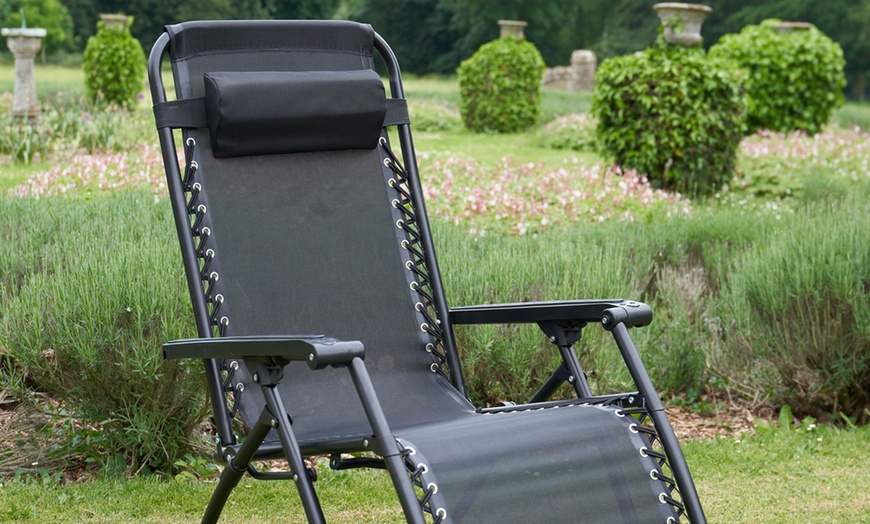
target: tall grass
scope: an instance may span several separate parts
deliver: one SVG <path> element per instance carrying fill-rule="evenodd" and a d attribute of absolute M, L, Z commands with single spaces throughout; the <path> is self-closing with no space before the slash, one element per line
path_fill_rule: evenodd
<path fill-rule="evenodd" d="M 734 328 L 722 364 L 744 380 L 753 381 L 752 374 L 767 374 L 772 386 L 776 386 L 782 399 L 804 412 L 817 413 L 842 412 L 862 420 L 866 419 L 865 410 L 870 403 L 870 234 L 870 206 L 862 199 L 853 198 L 838 204 L 819 204 L 805 207 L 788 223 L 769 236 L 766 242 L 755 246 L 734 262 L 727 292 L 723 293 L 722 312 L 733 320 Z"/>
<path fill-rule="evenodd" d="M 653 306 L 654 318 L 652 325 L 633 332 L 657 385 L 674 394 L 704 387 L 712 377 L 707 367 L 707 355 L 717 347 L 722 333 L 714 308 L 720 288 L 727 285 L 729 261 L 769 234 L 777 219 L 747 216 L 734 209 L 716 213 L 702 213 L 693 217 L 677 217 L 646 223 L 609 222 L 602 224 L 581 224 L 529 238 L 497 235 L 469 236 L 460 228 L 438 222 L 435 234 L 450 305 L 468 305 L 497 302 L 620 298 L 645 300 Z M 475 400 L 486 404 L 502 400 L 526 400 L 558 362 L 556 352 L 536 327 L 501 326 L 463 326 L 459 332 L 470 389 Z M 593 385 L 602 393 L 630 386 L 612 339 L 597 326 L 589 326 L 576 347 Z"/>
<path fill-rule="evenodd" d="M 165 205 L 146 194 L 128 192 L 94 200 L 54 198 L 45 200 L 0 198 L 0 216 L 4 225 L 0 232 L 0 346 L 5 357 L 0 369 L 0 386 L 22 399 L 28 398 L 28 390 L 34 388 L 62 400 L 58 413 L 70 413 L 84 422 L 72 440 L 87 441 L 97 449 L 83 450 L 105 465 L 120 454 L 120 464 L 139 469 L 166 470 L 199 440 L 194 434 L 204 414 L 199 364 L 162 360 L 160 345 L 163 341 L 192 335 L 192 317 L 171 234 L 173 227 Z"/>

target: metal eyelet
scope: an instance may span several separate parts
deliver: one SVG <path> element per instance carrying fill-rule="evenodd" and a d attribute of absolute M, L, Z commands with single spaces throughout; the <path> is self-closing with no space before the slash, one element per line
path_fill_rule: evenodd
<path fill-rule="evenodd" d="M 645 447 L 641 447 L 639 450 L 640 455 L 643 457 L 648 457 L 648 449 Z"/>
<path fill-rule="evenodd" d="M 233 371 L 238 370 L 239 366 L 239 365 L 238 361 L 234 361 L 236 360 L 232 361 L 231 360 L 230 367 Z"/>
<path fill-rule="evenodd" d="M 629 426 L 629 430 L 630 432 L 635 434 L 639 433 L 637 424 L 630 424 Z"/>
<path fill-rule="evenodd" d="M 435 347 L 432 343 L 427 343 L 424 350 L 430 353 L 434 351 Z"/>
<path fill-rule="evenodd" d="M 437 373 L 439 372 L 439 367 L 437 363 L 432 363 L 430 366 L 430 371 Z"/>
<path fill-rule="evenodd" d="M 389 158 L 385 158 L 383 162 L 386 167 L 390 167 L 391 163 L 392 163 L 390 159 Z"/>
<path fill-rule="evenodd" d="M 212 258 L 216 255 L 215 254 L 214 250 L 209 248 L 210 249 L 207 249 L 205 253 L 207 257 Z"/>
<path fill-rule="evenodd" d="M 658 498 L 659 498 L 660 503 L 665 504 L 667 503 L 666 497 L 667 497 L 666 493 L 661 493 Z"/>
<path fill-rule="evenodd" d="M 235 389 L 240 393 L 244 391 L 245 390 L 245 386 L 244 383 L 240 382 L 236 385 L 236 387 Z"/>
<path fill-rule="evenodd" d="M 217 282 L 219 279 L 219 275 L 218 273 L 213 271 L 209 275 L 209 279 L 215 282 Z"/>
<path fill-rule="evenodd" d="M 438 492 L 438 488 L 436 484 L 434 483 L 431 483 L 427 484 L 427 490 L 431 490 L 433 494 L 436 494 Z"/>
<path fill-rule="evenodd" d="M 650 473 L 650 477 L 654 480 L 659 480 L 658 473 L 656 470 L 651 470 Z"/>
<path fill-rule="evenodd" d="M 195 146 L 196 144 L 195 140 L 191 137 L 190 137 L 185 141 L 186 145 L 191 146 Z"/>
<path fill-rule="evenodd" d="M 214 302 L 217 303 L 223 303 L 224 301 L 224 296 L 221 294 L 217 294 L 214 298 Z"/>
<path fill-rule="evenodd" d="M 401 204 L 399 200 L 397 199 L 393 199 L 391 202 L 392 206 L 397 209 L 399 208 Z"/>
<path fill-rule="evenodd" d="M 443 521 L 447 518 L 447 510 L 443 508 L 438 508 L 435 513 L 438 517 L 439 515 Z"/>
<path fill-rule="evenodd" d="M 228 317 L 224 316 L 220 319 L 221 326 L 222 325 L 226 326 L 229 324 L 229 320 Z"/>

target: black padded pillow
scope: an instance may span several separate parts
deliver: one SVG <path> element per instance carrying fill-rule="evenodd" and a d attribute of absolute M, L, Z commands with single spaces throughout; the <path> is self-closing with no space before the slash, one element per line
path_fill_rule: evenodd
<path fill-rule="evenodd" d="M 215 158 L 257 155 L 355 149 L 373 149 L 377 144 L 386 112 L 385 90 L 380 77 L 372 70 L 350 71 L 270 72 L 213 72 L 204 75 L 207 122 Z"/>

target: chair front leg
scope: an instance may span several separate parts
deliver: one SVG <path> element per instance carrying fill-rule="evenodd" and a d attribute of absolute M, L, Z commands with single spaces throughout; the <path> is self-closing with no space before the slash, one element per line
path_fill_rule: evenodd
<path fill-rule="evenodd" d="M 407 522 L 411 524 L 425 524 L 421 505 L 418 500 L 404 463 L 398 444 L 389 427 L 366 368 L 361 358 L 357 357 L 353 359 L 349 365 L 351 375 L 374 435 L 380 442 L 381 452 L 403 509 Z"/>

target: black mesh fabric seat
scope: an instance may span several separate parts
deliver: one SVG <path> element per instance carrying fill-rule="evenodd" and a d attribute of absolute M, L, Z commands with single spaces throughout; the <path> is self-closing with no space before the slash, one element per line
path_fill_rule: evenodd
<path fill-rule="evenodd" d="M 332 468 L 380 467 L 388 470 L 407 522 L 591 522 L 602 523 L 705 522 L 686 462 L 627 330 L 652 320 L 647 305 L 623 300 L 588 300 L 448 308 L 427 221 L 398 65 L 387 44 L 368 25 L 333 21 L 209 21 L 169 25 L 152 50 L 149 67 L 156 121 L 199 338 L 166 343 L 166 358 L 199 358 L 204 361 L 219 439 L 216 457 L 226 465 L 202 522 L 216 522 L 233 488 L 246 473 L 263 480 L 288 480 L 296 486 L 309 522 L 325 521 L 305 457 L 329 455 Z M 529 403 L 483 409 L 469 403 L 453 335 L 454 324 L 537 323 L 563 361 Z M 638 388 L 625 394 L 593 395 L 572 347 L 588 323 L 610 331 Z M 255 468 L 258 459 L 286 457 L 291 472 L 262 472 Z M 168 56 L 176 88 L 175 100 L 167 101 L 160 70 Z M 576 400 L 550 400 L 556 389 L 568 382 L 574 388 Z M 374 68 L 376 55 L 387 64 L 390 97 Z M 242 444 L 233 432 L 233 420 L 240 419 L 249 430 Z M 397 125 L 399 146 L 394 153 L 386 130 Z M 176 129 L 181 129 L 182 161 L 176 156 Z"/>

